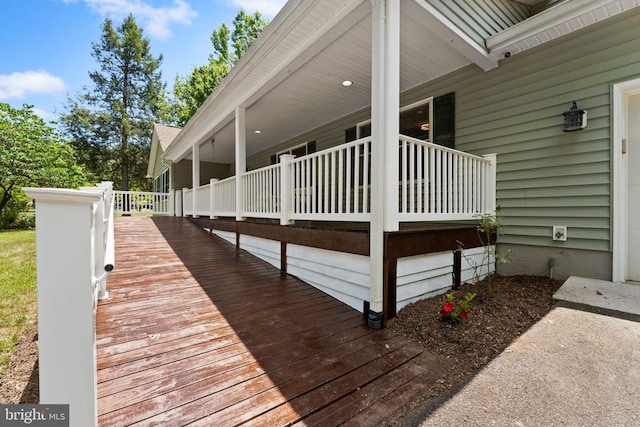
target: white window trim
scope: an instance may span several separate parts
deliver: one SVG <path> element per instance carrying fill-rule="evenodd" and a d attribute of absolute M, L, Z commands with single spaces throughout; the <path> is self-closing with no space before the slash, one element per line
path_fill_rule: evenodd
<path fill-rule="evenodd" d="M 308 154 L 308 146 L 310 141 L 306 141 L 306 142 L 287 148 L 289 149 L 282 150 L 276 153 L 276 157 L 278 160 L 280 156 L 286 154 L 290 154 L 295 150 L 300 148 L 305 147 L 307 148 L 307 152 Z"/>
<path fill-rule="evenodd" d="M 433 97 L 428 97 L 400 108 L 399 114 L 405 111 L 424 105 L 429 104 L 429 123 L 430 127 L 429 132 L 429 136 L 433 135 L 434 126 L 433 117 Z M 371 123 L 371 119 L 366 120 L 356 124 L 356 140 L 361 138 L 360 132 L 360 128 L 363 126 Z M 429 140 L 426 142 L 430 142 Z"/>

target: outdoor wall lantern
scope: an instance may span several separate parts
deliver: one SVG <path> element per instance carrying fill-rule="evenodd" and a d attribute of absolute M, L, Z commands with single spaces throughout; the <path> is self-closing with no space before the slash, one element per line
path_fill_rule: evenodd
<path fill-rule="evenodd" d="M 587 114 L 586 110 L 578 108 L 576 101 L 573 101 L 573 104 L 571 108 L 563 113 L 564 119 L 564 127 L 562 131 L 567 132 L 577 131 L 586 128 L 587 124 Z"/>

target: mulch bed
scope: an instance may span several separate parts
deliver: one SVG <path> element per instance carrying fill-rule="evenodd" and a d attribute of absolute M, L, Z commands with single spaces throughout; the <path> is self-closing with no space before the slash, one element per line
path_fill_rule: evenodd
<path fill-rule="evenodd" d="M 469 293 L 477 293 L 467 318 L 456 324 L 441 320 L 440 314 L 442 295 L 418 301 L 403 308 L 388 326 L 392 330 L 405 336 L 411 341 L 447 358 L 452 362 L 449 369 L 427 395 L 420 397 L 405 414 L 411 420 L 410 411 L 422 412 L 422 416 L 429 412 L 428 407 L 438 404 L 438 400 L 457 390 L 469 380 L 479 369 L 501 353 L 505 348 L 551 310 L 553 304 L 552 295 L 564 282 L 541 277 L 525 276 L 493 276 L 490 282 L 486 279 L 476 284 L 463 284 L 459 290 L 453 291 L 456 303 Z M 404 420 L 398 424 L 413 424 Z"/>

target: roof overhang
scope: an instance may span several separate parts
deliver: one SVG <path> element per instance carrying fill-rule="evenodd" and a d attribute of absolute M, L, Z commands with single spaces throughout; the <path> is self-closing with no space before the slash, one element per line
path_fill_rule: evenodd
<path fill-rule="evenodd" d="M 369 107 L 371 94 L 371 0 L 325 0 L 321 1 L 291 0 L 286 5 L 195 114 L 164 154 L 164 158 L 174 162 L 191 157 L 193 145 L 199 147 L 201 160 L 233 164 L 235 131 L 234 127 L 235 107 L 243 107 L 246 111 L 247 156 L 336 119 Z M 486 70 L 496 67 L 498 63 L 487 51 L 461 32 L 444 16 L 423 0 L 401 0 L 401 92 L 473 63 Z M 341 86 L 344 80 L 353 81 L 350 87 Z"/>
<path fill-rule="evenodd" d="M 529 18 L 496 35 L 487 38 L 486 44 L 492 57 L 499 59 L 520 53 L 534 47 L 563 36 L 638 6 L 640 2 L 636 0 L 574 0 L 560 3 Z"/>

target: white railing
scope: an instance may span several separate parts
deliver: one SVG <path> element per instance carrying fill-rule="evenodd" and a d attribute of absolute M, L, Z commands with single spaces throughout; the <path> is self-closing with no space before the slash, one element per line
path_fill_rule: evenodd
<path fill-rule="evenodd" d="M 241 174 L 242 199 L 240 217 L 278 218 L 283 225 L 295 220 L 370 221 L 371 149 L 371 137 L 361 139 L 298 158 L 288 155 L 281 156 L 280 163 Z M 406 136 L 400 135 L 398 144 L 399 156 L 397 171 L 398 181 L 398 217 L 400 221 L 467 220 L 482 212 L 495 211 L 496 154 L 480 157 Z M 196 188 L 196 215 L 236 217 L 236 176 Z M 184 189 L 183 194 L 184 215 L 194 215 L 192 190 Z"/>
<path fill-rule="evenodd" d="M 291 161 L 292 196 L 292 219 L 325 220 L 369 221 L 370 216 L 370 200 L 369 191 L 371 179 L 370 162 L 370 149 L 371 137 L 362 139 L 338 146 L 296 159 Z"/>
<path fill-rule="evenodd" d="M 171 193 L 142 192 L 126 191 L 114 191 L 114 209 L 116 214 L 123 215 L 173 215 L 172 200 Z"/>
<path fill-rule="evenodd" d="M 94 319 L 97 299 L 108 297 L 104 285 L 107 276 L 114 266 L 113 221 L 113 207 L 112 186 L 110 182 L 100 184 L 96 187 L 84 187 L 80 190 L 41 188 L 24 188 L 25 195 L 36 200 L 36 215 L 38 319 L 40 401 L 55 404 L 68 404 L 75 409 L 69 426 L 97 425 L 96 356 Z"/>
<path fill-rule="evenodd" d="M 399 180 L 399 217 L 401 221 L 440 220 L 454 220 L 473 219 L 476 213 L 492 211 L 495 207 L 490 206 L 490 200 L 495 200 L 495 193 L 488 197 L 487 190 L 487 182 L 491 176 L 493 164 L 491 160 L 406 136 L 401 136 L 399 148 Z M 495 183 L 495 171 L 493 177 Z"/>
<path fill-rule="evenodd" d="M 236 176 L 217 181 L 214 183 L 213 198 L 214 204 L 213 213 L 211 216 L 217 217 L 218 216 L 236 216 Z"/>
<path fill-rule="evenodd" d="M 195 188 L 195 210 L 194 214 L 198 216 L 210 216 L 210 210 L 211 208 L 210 203 L 211 195 L 210 188 L 211 184 L 208 184 Z"/>
<path fill-rule="evenodd" d="M 279 218 L 281 210 L 281 166 L 278 164 L 255 170 L 242 174 L 242 182 L 244 198 L 244 215 L 250 217 Z"/>
<path fill-rule="evenodd" d="M 185 188 L 182 190 L 183 200 L 183 216 L 192 215 L 194 215 L 194 207 L 193 198 L 194 190 Z"/>

